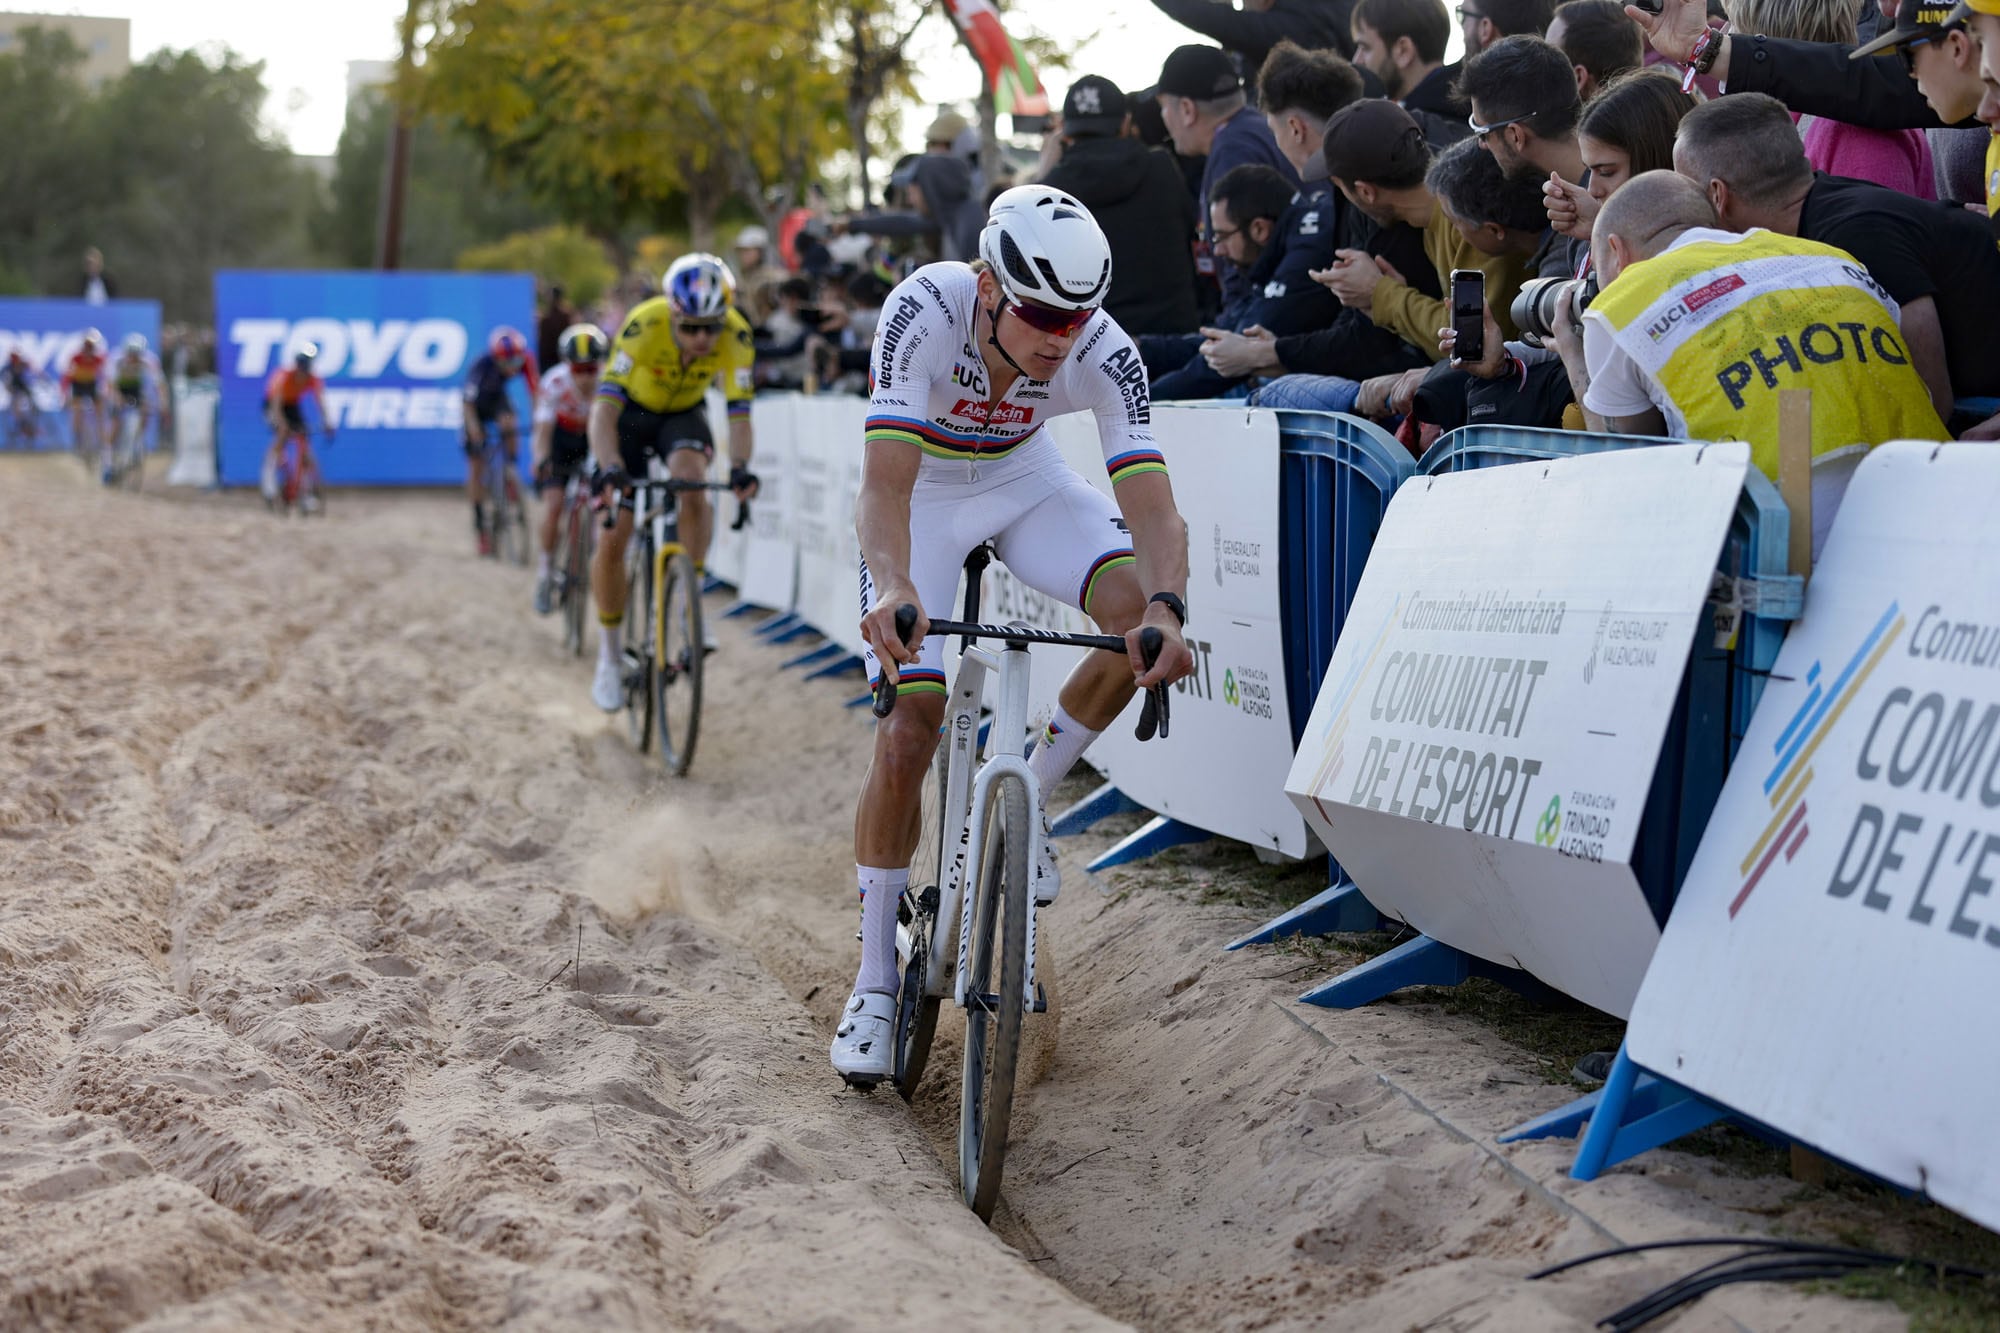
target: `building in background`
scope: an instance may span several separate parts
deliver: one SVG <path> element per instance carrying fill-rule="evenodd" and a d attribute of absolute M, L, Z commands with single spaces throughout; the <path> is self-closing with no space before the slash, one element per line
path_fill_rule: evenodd
<path fill-rule="evenodd" d="M 0 12 L 0 56 L 18 51 L 20 30 L 32 27 L 65 30 L 86 55 L 81 74 L 87 86 L 95 89 L 127 72 L 131 67 L 131 23 L 130 19 L 45 14 Z"/>

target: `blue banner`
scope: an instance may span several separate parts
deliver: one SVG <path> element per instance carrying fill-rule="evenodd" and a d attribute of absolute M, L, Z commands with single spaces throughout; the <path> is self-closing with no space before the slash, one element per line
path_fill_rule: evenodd
<path fill-rule="evenodd" d="M 28 299 L 0 298 L 0 365 L 16 350 L 28 361 L 34 420 L 33 436 L 20 429 L 9 410 L 0 437 L 8 447 L 69 448 L 71 443 L 69 416 L 63 409 L 60 381 L 70 357 L 79 349 L 84 331 L 95 327 L 105 338 L 107 356 L 114 358 L 127 335 L 141 333 L 157 354 L 160 342 L 161 308 L 157 301 L 119 300 L 96 306 L 79 299 Z"/>
<path fill-rule="evenodd" d="M 221 271 L 215 277 L 218 370 L 221 378 L 219 437 L 220 479 L 225 485 L 256 485 L 272 433 L 261 406 L 269 374 L 289 364 L 295 348 L 310 341 L 321 350 L 315 369 L 326 384 L 326 409 L 338 434 L 330 447 L 315 446 L 324 477 L 331 485 L 430 485 L 463 483 L 463 386 L 468 370 L 484 351 L 490 330 L 504 324 L 531 334 L 535 283 L 529 274 Z M 508 387 L 518 415 L 519 457 L 525 467 L 530 405 L 520 376 Z"/>

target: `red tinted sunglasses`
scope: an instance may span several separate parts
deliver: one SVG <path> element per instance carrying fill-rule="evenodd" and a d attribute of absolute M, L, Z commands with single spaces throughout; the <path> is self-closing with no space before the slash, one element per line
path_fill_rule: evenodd
<path fill-rule="evenodd" d="M 595 361 L 570 363 L 572 373 L 582 375 L 593 375 L 599 373 L 600 363 Z"/>
<path fill-rule="evenodd" d="M 1063 310 L 1025 303 L 1008 303 L 1006 309 L 1014 316 L 1038 331 L 1057 337 L 1071 336 L 1084 326 L 1097 312 L 1096 308 L 1077 310 Z"/>

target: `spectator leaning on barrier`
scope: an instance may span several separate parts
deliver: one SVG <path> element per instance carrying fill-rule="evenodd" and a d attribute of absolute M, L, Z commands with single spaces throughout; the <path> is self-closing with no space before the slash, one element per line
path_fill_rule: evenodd
<path fill-rule="evenodd" d="M 1507 38 L 1467 61 L 1459 84 L 1471 105 L 1475 138 L 1508 175 L 1546 182 L 1545 194 L 1552 205 L 1561 198 L 1573 199 L 1588 180 L 1575 136 L 1580 110 L 1571 63 L 1561 51 L 1540 38 L 1518 36 Z M 1529 265 L 1538 276 L 1578 276 L 1587 254 L 1587 235 L 1573 244 L 1553 234 Z"/>
<path fill-rule="evenodd" d="M 1643 173 L 1611 198 L 1598 218 L 1593 244 L 1604 286 L 1583 316 L 1580 350 L 1573 330 L 1558 343 L 1592 431 L 1749 442 L 1754 463 L 1774 481 L 1778 475 L 1779 390 L 1803 388 L 1812 392 L 1812 450 L 1815 455 L 1897 439 L 1945 439 L 1945 433 L 1899 338 L 1894 301 L 1836 248 L 1763 230 L 1738 235 L 1713 228 L 1713 211 L 1697 186 L 1672 172 Z M 1835 500 L 1815 484 L 1815 523 Z"/>
<path fill-rule="evenodd" d="M 1793 119 L 1803 140 L 1805 156 L 1815 170 L 1868 181 L 1923 199 L 1937 198 L 1931 153 L 1923 131 L 1916 129 L 1886 130 L 1861 127 L 1825 117 L 1794 114 Z M 1737 33 L 1852 46 L 1858 41 L 1853 0 L 1725 0 L 1730 21 Z"/>
<path fill-rule="evenodd" d="M 1103 307 L 1132 336 L 1188 332 L 1199 323 L 1194 255 L 1199 219 L 1176 164 L 1166 152 L 1152 150 L 1127 132 L 1126 95 L 1109 79 L 1088 74 L 1071 85 L 1063 101 L 1060 131 L 1061 156 L 1042 176 L 1043 183 L 1070 193 L 1089 208 L 1111 246 L 1113 279 Z"/>
<path fill-rule="evenodd" d="M 1458 8 L 1467 59 L 1476 56 L 1509 36 L 1544 36 L 1551 22 L 1557 0 L 1463 0 Z"/>
<path fill-rule="evenodd" d="M 1644 36 L 1617 0 L 1570 0 L 1556 9 L 1547 32 L 1547 40 L 1569 59 L 1576 78 L 1580 100 L 1586 103 L 1619 75 L 1641 68 L 1645 50 Z"/>
<path fill-rule="evenodd" d="M 1156 7 L 1179 24 L 1216 42 L 1242 59 L 1244 80 L 1253 83 L 1270 50 L 1286 39 L 1306 48 L 1334 49 L 1344 55 L 1352 53 L 1347 22 L 1355 0 L 1244 0 L 1240 9 L 1214 0 L 1152 0 Z"/>
<path fill-rule="evenodd" d="M 1682 91 L 1678 80 L 1662 69 L 1639 69 L 1616 79 L 1586 105 L 1575 137 L 1588 184 L 1584 190 L 1553 179 L 1543 187 L 1552 229 L 1587 250 L 1592 224 L 1600 206 L 1617 188 L 1637 175 L 1654 170 L 1672 170 L 1675 139 L 1680 121 L 1697 104 L 1690 94 Z M 1543 267 L 1541 276 L 1561 276 Z"/>
<path fill-rule="evenodd" d="M 1350 202 L 1384 228 L 1400 222 L 1422 232 L 1426 256 L 1443 289 L 1448 291 L 1452 270 L 1478 268 L 1484 272 L 1488 298 L 1497 313 L 1505 311 L 1519 285 L 1523 266 L 1511 257 L 1482 255 L 1466 240 L 1424 186 L 1431 155 L 1417 124 L 1406 110 L 1388 101 L 1366 99 L 1343 110 L 1328 126 L 1321 154 L 1333 182 Z M 1416 346 L 1432 345 L 1437 328 L 1449 321 L 1446 301 L 1422 294 L 1366 251 L 1341 249 L 1332 268 L 1314 275 L 1347 306 L 1366 312 L 1375 323 Z"/>
<path fill-rule="evenodd" d="M 1901 308 L 1901 329 L 1913 366 L 1929 389 L 1940 416 L 1951 421 L 1955 397 L 2000 394 L 2000 358 L 1994 355 L 1993 311 L 2000 308 L 2000 256 L 1982 219 L 1962 209 L 1909 197 L 1865 182 L 1813 174 L 1783 104 L 1762 94 L 1732 94 L 1692 110 L 1680 123 L 1675 150 L 1675 167 L 1703 190 L 1723 227 L 1736 232 L 1759 227 L 1836 246 L 1858 260 Z M 1974 438 L 2000 437 L 2000 420 L 1977 429 Z M 1959 421 L 1967 429 L 1980 423 Z"/>
<path fill-rule="evenodd" d="M 1296 173 L 1280 151 L 1262 114 L 1247 105 L 1239 78 L 1225 54 L 1217 48 L 1191 45 L 1179 47 L 1166 58 L 1155 95 L 1176 152 L 1185 157 L 1206 156 L 1198 202 L 1204 211 L 1218 181 L 1237 166 L 1261 163 L 1279 171 L 1296 190 L 1300 182 Z M 1240 272 L 1226 267 L 1218 276 L 1225 307 L 1241 297 L 1244 278 Z M 1213 235 L 1204 238 L 1213 246 Z"/>
<path fill-rule="evenodd" d="M 1208 328 L 1187 344 L 1187 358 L 1177 370 L 1153 378 L 1150 395 L 1157 401 L 1201 399 L 1223 396 L 1239 386 L 1242 377 L 1218 373 L 1199 353 L 1204 339 L 1223 329 L 1236 333 L 1253 327 L 1283 336 L 1330 324 L 1340 311 L 1337 302 L 1309 275 L 1332 260 L 1335 239 L 1332 200 L 1328 193 L 1295 191 L 1272 169 L 1254 165 L 1236 168 L 1217 183 L 1210 209 L 1220 257 L 1247 270 L 1246 297 L 1218 317 L 1228 322 Z"/>
<path fill-rule="evenodd" d="M 1451 18 L 1442 0 L 1357 0 L 1352 21 L 1354 63 L 1379 78 L 1388 97 L 1412 111 L 1423 111 L 1460 122 L 1468 112 L 1455 87 L 1461 65 L 1444 63 Z"/>

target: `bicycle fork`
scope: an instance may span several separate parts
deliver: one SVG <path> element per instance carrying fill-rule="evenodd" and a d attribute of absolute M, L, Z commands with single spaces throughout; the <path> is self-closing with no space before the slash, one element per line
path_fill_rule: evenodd
<path fill-rule="evenodd" d="M 955 697 L 951 726 L 969 748 L 977 727 L 959 725 L 961 721 L 974 722 L 984 672 L 997 666 L 1000 677 L 1000 699 L 989 735 L 989 753 L 972 780 L 964 856 L 952 867 L 959 880 L 959 934 L 953 994 L 959 1007 L 968 1007 L 967 979 L 974 912 L 973 898 L 987 853 L 987 832 L 996 803 L 1004 796 L 1004 784 L 1020 783 L 1027 808 L 1028 865 L 1030 877 L 1042 854 L 1036 780 L 1021 752 L 1028 708 L 1028 654 L 1024 646 L 1010 645 L 997 662 L 986 649 L 967 647 L 958 673 L 961 681 L 975 662 L 979 669 L 965 698 Z M 1026 955 L 1021 1002 L 1030 1013 L 1045 1009 L 1035 981 L 1037 918 L 1032 882 L 1024 895 L 1026 906 Z"/>

